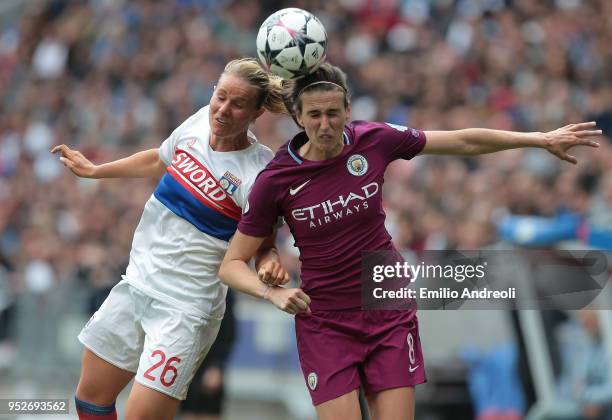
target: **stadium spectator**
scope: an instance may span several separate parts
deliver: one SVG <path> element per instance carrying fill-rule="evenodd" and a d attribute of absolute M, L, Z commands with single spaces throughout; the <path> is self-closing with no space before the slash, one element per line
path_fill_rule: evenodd
<path fill-rule="evenodd" d="M 567 412 L 566 418 L 573 414 L 574 418 L 591 419 L 612 419 L 612 379 L 609 375 L 609 357 L 606 352 L 605 345 L 602 339 L 598 316 L 598 312 L 589 307 L 576 312 L 574 318 L 560 329 L 559 335 L 559 347 L 562 353 L 562 371 L 558 382 L 559 388 L 559 407 Z"/>

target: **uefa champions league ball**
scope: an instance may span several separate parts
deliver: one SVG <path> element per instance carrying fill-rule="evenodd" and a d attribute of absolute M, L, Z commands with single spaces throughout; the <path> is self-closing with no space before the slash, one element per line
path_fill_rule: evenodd
<path fill-rule="evenodd" d="M 264 21 L 259 30 L 256 43 L 258 57 L 265 68 L 275 74 L 286 79 L 290 79 L 302 77 L 314 71 L 325 61 L 327 44 L 327 36 L 324 26 L 315 16 L 304 10 L 296 8 L 286 8 L 273 13 Z"/>

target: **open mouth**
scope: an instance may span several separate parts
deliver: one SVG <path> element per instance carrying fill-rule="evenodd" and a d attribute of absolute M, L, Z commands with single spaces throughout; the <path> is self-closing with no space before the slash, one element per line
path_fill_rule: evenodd
<path fill-rule="evenodd" d="M 226 126 L 224 125 L 229 125 L 229 121 L 228 121 L 220 118 L 216 118 L 215 120 L 218 124 L 222 125 Z"/>

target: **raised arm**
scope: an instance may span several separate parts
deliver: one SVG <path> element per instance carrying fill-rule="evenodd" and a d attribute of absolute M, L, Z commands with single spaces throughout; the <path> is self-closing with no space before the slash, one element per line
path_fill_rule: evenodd
<path fill-rule="evenodd" d="M 99 165 L 95 165 L 80 152 L 63 144 L 54 147 L 51 152 L 60 154 L 60 161 L 76 175 L 80 177 L 89 178 L 159 178 L 165 173 L 166 167 L 159 155 L 159 149 L 151 149 L 135 153 L 128 157 Z"/>
<path fill-rule="evenodd" d="M 288 313 L 293 314 L 304 312 L 309 312 L 310 299 L 301 289 L 273 286 L 263 283 L 255 272 L 249 268 L 248 263 L 259 251 L 267 238 L 250 236 L 237 231 L 232 240 L 219 270 L 219 277 L 225 284 L 234 289 L 258 298 L 266 299 L 273 303 L 276 307 Z"/>
<path fill-rule="evenodd" d="M 577 163 L 577 159 L 568 153 L 569 149 L 578 145 L 593 147 L 599 147 L 598 143 L 592 139 L 602 134 L 602 130 L 595 130 L 596 122 L 588 122 L 577 124 L 570 124 L 552 131 L 544 133 L 538 132 L 527 133 L 477 128 L 473 128 L 450 131 L 425 131 L 427 142 L 421 154 L 452 155 L 475 155 L 498 152 L 503 150 L 527 147 L 534 147 L 543 148 L 559 158 L 574 164 Z"/>

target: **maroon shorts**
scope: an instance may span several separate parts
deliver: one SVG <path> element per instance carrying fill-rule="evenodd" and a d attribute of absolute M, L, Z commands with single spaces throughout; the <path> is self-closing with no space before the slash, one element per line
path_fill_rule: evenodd
<path fill-rule="evenodd" d="M 371 311 L 317 311 L 310 315 L 301 314 L 296 317 L 296 328 L 297 344 L 302 371 L 313 402 L 315 406 L 346 394 L 363 385 L 366 395 L 387 389 L 411 386 L 425 382 L 426 378 L 416 315 L 414 311 L 369 310 Z"/>

